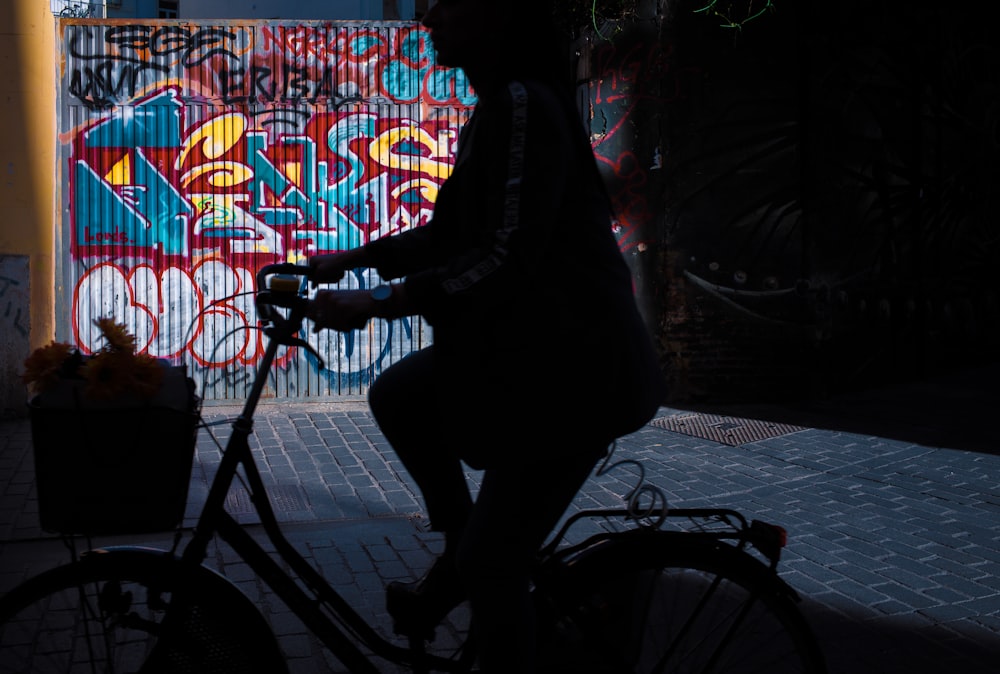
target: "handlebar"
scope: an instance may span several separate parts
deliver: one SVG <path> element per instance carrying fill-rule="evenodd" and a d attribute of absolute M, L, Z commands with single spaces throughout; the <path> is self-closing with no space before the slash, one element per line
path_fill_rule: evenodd
<path fill-rule="evenodd" d="M 278 343 L 288 346 L 297 346 L 305 349 L 317 359 L 321 370 L 325 367 L 323 360 L 315 349 L 303 339 L 297 336 L 302 327 L 309 305 L 309 299 L 305 293 L 309 281 L 312 277 L 313 269 L 308 266 L 289 263 L 268 264 L 257 271 L 256 278 L 255 304 L 265 334 Z M 279 311 L 276 307 L 288 309 L 287 315 Z"/>
<path fill-rule="evenodd" d="M 288 281 L 290 277 L 298 277 L 302 280 L 309 281 L 312 277 L 313 271 L 311 267 L 307 265 L 297 265 L 293 263 L 275 263 L 266 265 L 257 271 L 256 277 L 257 289 L 263 289 L 266 287 L 273 290 L 278 290 L 266 283 L 268 276 L 282 276 L 284 281 Z"/>

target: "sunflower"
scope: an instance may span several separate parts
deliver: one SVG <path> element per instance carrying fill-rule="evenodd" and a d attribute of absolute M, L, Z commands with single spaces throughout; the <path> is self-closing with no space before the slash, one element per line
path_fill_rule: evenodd
<path fill-rule="evenodd" d="M 92 399 L 107 400 L 125 396 L 134 396 L 144 399 L 152 398 L 159 392 L 164 378 L 163 365 L 150 354 L 136 352 L 136 338 L 129 333 L 125 325 L 110 318 L 98 318 L 92 322 L 100 330 L 105 342 L 93 355 L 86 357 L 77 349 L 67 344 L 55 342 L 35 350 L 26 360 L 22 381 L 39 394 L 66 380 L 83 380 L 84 396 Z"/>
<path fill-rule="evenodd" d="M 86 383 L 84 391 L 88 398 L 105 400 L 115 398 L 128 392 L 131 381 L 130 370 L 133 358 L 131 354 L 109 351 L 101 352 L 85 361 L 80 371 Z"/>
<path fill-rule="evenodd" d="M 129 368 L 130 381 L 128 388 L 141 398 L 151 398 L 160 390 L 164 376 L 164 370 L 155 357 L 148 354 L 138 354 L 132 358 Z"/>
<path fill-rule="evenodd" d="M 37 349 L 24 361 L 25 370 L 21 377 L 23 382 L 40 392 L 52 387 L 65 374 L 64 367 L 73 353 L 73 348 L 67 344 L 53 341 L 52 343 Z"/>
<path fill-rule="evenodd" d="M 103 336 L 107 341 L 106 350 L 122 352 L 126 352 L 130 354 L 134 354 L 136 350 L 136 338 L 128 332 L 127 328 L 124 324 L 115 322 L 114 318 L 97 318 L 92 323 L 99 328 Z"/>

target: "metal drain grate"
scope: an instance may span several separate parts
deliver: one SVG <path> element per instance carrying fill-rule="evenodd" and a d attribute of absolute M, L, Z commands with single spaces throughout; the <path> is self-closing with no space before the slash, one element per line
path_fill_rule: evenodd
<path fill-rule="evenodd" d="M 736 446 L 747 443 L 780 436 L 803 430 L 803 427 L 771 422 L 708 414 L 694 413 L 661 417 L 650 421 L 651 425 L 667 430 L 705 439 L 732 446 Z"/>
<path fill-rule="evenodd" d="M 275 510 L 279 512 L 286 512 L 301 511 L 306 509 L 298 487 L 294 485 L 272 485 L 267 488 L 270 499 Z M 232 514 L 249 514 L 255 511 L 248 492 L 240 487 L 234 487 L 227 496 L 226 509 Z"/>

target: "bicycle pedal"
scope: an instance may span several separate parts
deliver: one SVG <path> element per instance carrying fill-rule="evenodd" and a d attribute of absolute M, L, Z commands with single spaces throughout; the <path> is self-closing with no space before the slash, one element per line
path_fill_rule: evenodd
<path fill-rule="evenodd" d="M 427 626 L 422 624 L 406 624 L 398 621 L 393 621 L 393 630 L 396 635 L 407 638 L 411 643 L 415 641 L 429 643 L 434 641 L 436 637 L 436 628 Z"/>
<path fill-rule="evenodd" d="M 434 641 L 436 628 L 454 607 L 463 601 L 463 593 L 453 568 L 449 562 L 439 558 L 424 578 L 414 582 L 391 582 L 386 588 L 386 609 L 393 621 L 393 628 L 396 634 L 429 642 Z"/>

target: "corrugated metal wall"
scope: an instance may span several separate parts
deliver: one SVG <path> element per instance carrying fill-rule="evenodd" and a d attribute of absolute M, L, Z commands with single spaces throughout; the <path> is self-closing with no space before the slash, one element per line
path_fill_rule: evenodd
<path fill-rule="evenodd" d="M 59 216 L 57 220 L 57 338 L 91 349 L 100 344 L 92 319 L 110 315 L 129 326 L 143 351 L 188 365 L 206 402 L 243 399 L 263 344 L 252 299 L 255 269 L 272 261 L 301 261 L 314 253 L 347 249 L 427 222 L 440 185 L 449 174 L 458 133 L 475 101 L 462 72 L 438 67 L 426 31 L 411 22 L 219 22 L 58 20 Z M 429 340 L 429 330 L 418 320 L 372 321 L 364 331 L 304 335 L 328 363 L 323 372 L 301 349 L 286 353 L 279 363 L 267 394 L 283 400 L 365 394 L 373 375 Z M 373 272 L 346 279 L 340 285 L 366 287 L 380 282 Z"/>

